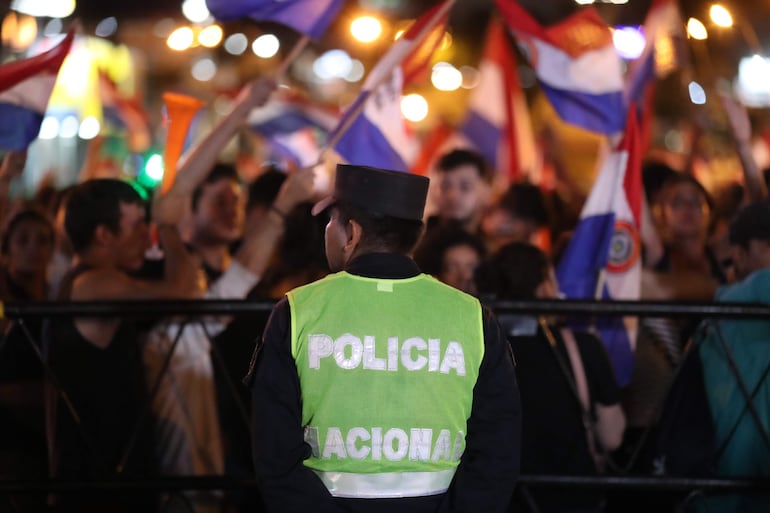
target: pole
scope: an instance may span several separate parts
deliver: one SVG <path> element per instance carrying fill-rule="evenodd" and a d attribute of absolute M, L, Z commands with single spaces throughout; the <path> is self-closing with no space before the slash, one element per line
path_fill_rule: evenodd
<path fill-rule="evenodd" d="M 294 45 L 289 53 L 284 58 L 280 64 L 275 74 L 276 81 L 279 82 L 281 81 L 291 65 L 308 44 L 310 40 L 310 36 L 303 35 Z"/>

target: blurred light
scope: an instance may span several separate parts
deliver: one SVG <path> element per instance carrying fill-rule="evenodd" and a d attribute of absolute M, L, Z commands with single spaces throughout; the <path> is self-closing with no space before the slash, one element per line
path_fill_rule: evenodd
<path fill-rule="evenodd" d="M 65 18 L 69 16 L 74 12 L 76 5 L 75 0 L 12 0 L 10 8 L 15 11 L 37 17 L 61 18 Z"/>
<path fill-rule="evenodd" d="M 259 57 L 264 58 L 270 58 L 276 55 L 280 47 L 280 43 L 277 37 L 272 34 L 265 34 L 260 36 L 253 42 L 252 47 L 253 52 Z"/>
<path fill-rule="evenodd" d="M 690 38 L 697 40 L 706 40 L 708 37 L 708 33 L 706 28 L 704 24 L 699 20 L 692 17 L 688 19 L 687 26 L 687 33 Z"/>
<path fill-rule="evenodd" d="M 54 18 L 49 21 L 45 26 L 43 32 L 44 36 L 52 36 L 60 34 L 62 32 L 63 26 L 62 20 L 58 18 Z"/>
<path fill-rule="evenodd" d="M 593 4 L 594 2 L 594 0 L 575 0 L 576 3 L 580 5 L 586 5 Z"/>
<path fill-rule="evenodd" d="M 226 51 L 232 55 L 240 55 L 244 53 L 248 47 L 248 38 L 244 34 L 240 33 L 236 33 L 229 36 L 225 41 L 224 46 Z"/>
<path fill-rule="evenodd" d="M 691 102 L 697 105 L 702 105 L 706 103 L 706 94 L 704 89 L 698 82 L 693 81 L 689 84 L 688 88 Z"/>
<path fill-rule="evenodd" d="M 59 123 L 56 117 L 50 116 L 46 116 L 43 120 L 41 124 L 38 139 L 48 140 L 53 139 L 57 137 L 59 133 Z"/>
<path fill-rule="evenodd" d="M 209 81 L 215 77 L 217 71 L 217 67 L 214 61 L 209 58 L 202 58 L 193 64 L 191 71 L 192 76 L 197 80 L 203 82 Z"/>
<path fill-rule="evenodd" d="M 68 56 L 64 61 L 58 75 L 57 83 L 61 84 L 69 97 L 83 99 L 88 90 L 91 74 L 92 59 L 88 49 L 82 47 L 71 50 Z"/>
<path fill-rule="evenodd" d="M 442 37 L 440 45 L 438 49 L 438 51 L 444 51 L 448 49 L 452 46 L 453 42 L 453 40 L 452 36 L 449 32 L 445 32 L 443 36 Z"/>
<path fill-rule="evenodd" d="M 37 20 L 30 16 L 22 16 L 17 27 L 17 32 L 14 38 L 14 45 L 18 48 L 26 48 L 34 42 L 37 36 L 38 29 L 37 28 Z"/>
<path fill-rule="evenodd" d="M 185 17 L 190 21 L 196 23 L 200 23 L 205 21 L 209 18 L 210 14 L 206 4 L 205 0 L 184 0 L 182 7 L 182 11 Z"/>
<path fill-rule="evenodd" d="M 619 26 L 612 31 L 613 43 L 618 55 L 624 59 L 636 59 L 640 57 L 645 47 L 646 42 L 645 37 L 640 28 L 631 26 Z"/>
<path fill-rule="evenodd" d="M 733 26 L 733 19 L 731 14 L 726 8 L 719 4 L 715 4 L 711 6 L 709 13 L 710 17 L 714 24 L 721 27 L 728 28 Z"/>
<path fill-rule="evenodd" d="M 472 89 L 476 87 L 479 83 L 480 75 L 477 69 L 471 66 L 461 66 L 460 71 L 462 75 L 462 82 L 461 87 L 465 89 Z"/>
<path fill-rule="evenodd" d="M 353 62 L 348 54 L 344 50 L 334 49 L 326 52 L 313 62 L 313 72 L 320 78 L 324 80 L 328 80 L 336 78 L 344 78 L 350 73 L 353 67 Z"/>
<path fill-rule="evenodd" d="M 761 90 L 767 90 L 770 85 L 770 63 L 766 57 L 756 54 L 750 57 L 741 59 L 739 66 L 739 75 L 741 75 L 741 79 L 753 84 Z"/>
<path fill-rule="evenodd" d="M 428 111 L 428 104 L 424 97 L 418 94 L 414 93 L 403 97 L 401 101 L 401 112 L 406 119 L 413 122 L 418 122 L 423 120 L 427 117 Z"/>
<path fill-rule="evenodd" d="M 445 62 L 440 62 L 433 66 L 431 76 L 431 81 L 435 88 L 441 91 L 452 91 L 456 90 L 462 85 L 463 79 L 462 73 L 460 71 L 450 64 Z"/>
<path fill-rule="evenodd" d="M 350 70 L 344 78 L 347 81 L 352 83 L 357 82 L 363 78 L 365 72 L 365 68 L 362 62 L 355 59 L 351 61 L 351 65 Z"/>
<path fill-rule="evenodd" d="M 746 105 L 752 107 L 765 107 L 770 104 L 770 59 L 756 54 L 750 57 L 745 57 L 740 60 L 738 73 L 737 86 L 736 88 L 742 102 Z"/>
<path fill-rule="evenodd" d="M 213 105 L 215 112 L 220 115 L 223 116 L 227 114 L 231 111 L 232 107 L 232 100 L 226 96 L 222 95 L 223 96 L 219 96 L 214 100 Z"/>
<path fill-rule="evenodd" d="M 370 43 L 378 39 L 382 32 L 382 24 L 376 17 L 366 15 L 358 17 L 351 22 L 350 29 L 351 33 L 356 40 L 365 43 Z"/>
<path fill-rule="evenodd" d="M 618 5 L 622 5 L 628 3 L 628 0 L 610 0 L 610 3 Z"/>
<path fill-rule="evenodd" d="M 218 25 L 211 25 L 201 30 L 201 31 L 198 35 L 198 42 L 203 46 L 209 48 L 216 47 L 222 41 L 223 35 L 223 29 Z"/>
<path fill-rule="evenodd" d="M 95 29 L 95 34 L 100 37 L 108 37 L 112 35 L 116 32 L 118 25 L 116 17 L 109 17 L 100 21 L 97 25 Z"/>
<path fill-rule="evenodd" d="M 156 36 L 164 39 L 168 37 L 174 30 L 176 26 L 176 22 L 171 18 L 163 18 L 153 25 L 153 32 Z"/>
<path fill-rule="evenodd" d="M 394 37 L 394 41 L 400 39 L 403 35 L 405 33 L 405 29 L 400 29 L 395 33 Z"/>
<path fill-rule="evenodd" d="M 683 153 L 685 150 L 685 143 L 684 138 L 679 130 L 671 129 L 665 134 L 664 139 L 664 144 L 667 149 L 672 152 L 677 153 Z"/>
<path fill-rule="evenodd" d="M 79 128 L 79 123 L 77 118 L 73 115 L 69 115 L 63 119 L 60 125 L 59 132 L 59 136 L 63 138 L 74 138 L 78 134 Z"/>
<path fill-rule="evenodd" d="M 168 37 L 167 44 L 170 49 L 177 51 L 183 51 L 189 48 L 193 44 L 194 38 L 193 30 L 189 27 L 180 27 L 173 31 Z"/>
<path fill-rule="evenodd" d="M 144 171 L 148 178 L 157 182 L 161 181 L 164 173 L 163 162 L 163 157 L 159 154 L 155 153 L 148 158 L 146 162 Z"/>
<path fill-rule="evenodd" d="M 10 12 L 3 21 L 0 30 L 2 33 L 2 42 L 18 50 L 22 50 L 28 48 L 35 40 L 37 36 L 37 22 L 35 18 L 27 15 Z"/>
<path fill-rule="evenodd" d="M 89 116 L 84 119 L 81 123 L 78 131 L 78 135 L 81 139 L 88 140 L 95 138 L 99 134 L 100 130 L 100 124 L 98 120 L 94 117 Z"/>

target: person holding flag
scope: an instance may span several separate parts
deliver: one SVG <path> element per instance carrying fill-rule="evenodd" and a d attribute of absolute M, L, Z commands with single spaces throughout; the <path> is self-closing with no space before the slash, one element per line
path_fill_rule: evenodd
<path fill-rule="evenodd" d="M 557 268 L 557 277 L 562 291 L 571 299 L 612 299 L 639 300 L 641 285 L 641 255 L 640 226 L 642 202 L 641 168 L 638 132 L 635 109 L 629 109 L 626 131 L 623 139 L 604 161 L 592 190 L 584 206 L 573 235 Z M 618 382 L 622 387 L 630 383 L 633 367 L 633 356 L 637 327 L 636 319 L 601 319 L 598 328 L 616 373 Z"/>

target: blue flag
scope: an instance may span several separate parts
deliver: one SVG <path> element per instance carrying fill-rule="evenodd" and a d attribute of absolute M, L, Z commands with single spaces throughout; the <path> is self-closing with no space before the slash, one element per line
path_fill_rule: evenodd
<path fill-rule="evenodd" d="M 222 21 L 227 21 L 245 17 L 249 17 L 258 21 L 270 21 L 285 25 L 314 39 L 320 39 L 341 8 L 343 0 L 206 0 L 207 7 L 215 18 Z"/>

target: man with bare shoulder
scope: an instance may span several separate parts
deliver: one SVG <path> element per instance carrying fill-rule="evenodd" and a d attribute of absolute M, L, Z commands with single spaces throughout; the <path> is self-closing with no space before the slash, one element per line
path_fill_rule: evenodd
<path fill-rule="evenodd" d="M 147 414 L 148 396 L 141 356 L 140 333 L 137 324 L 132 320 L 109 318 L 62 318 L 52 322 L 47 340 L 49 361 L 66 400 L 53 400 L 49 431 L 53 435 L 52 472 L 55 477 L 82 480 L 128 478 L 139 479 L 151 477 L 156 471 L 152 418 Z M 84 182 L 74 189 L 67 204 L 65 228 L 75 253 L 74 266 L 62 281 L 57 296 L 62 301 L 183 299 L 199 297 L 197 264 L 184 247 L 176 226 L 183 211 L 180 196 L 173 191 L 157 200 L 152 211 L 165 257 L 164 278 L 154 282 L 135 279 L 131 274 L 141 268 L 150 239 L 145 204 L 138 192 L 129 184 L 119 180 L 101 179 Z M 125 495 L 88 493 L 79 495 L 64 495 L 59 499 L 63 511 L 143 511 L 153 511 L 157 506 L 155 496 L 139 494 Z"/>

